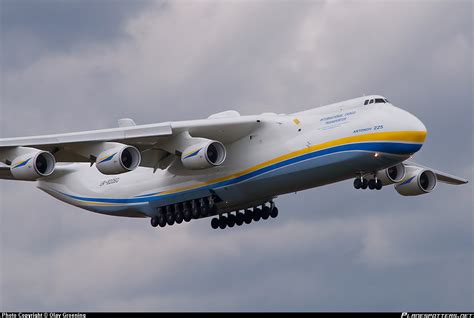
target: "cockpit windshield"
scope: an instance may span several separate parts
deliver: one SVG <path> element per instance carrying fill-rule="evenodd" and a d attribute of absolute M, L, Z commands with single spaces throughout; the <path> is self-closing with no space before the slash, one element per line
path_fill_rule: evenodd
<path fill-rule="evenodd" d="M 387 99 L 383 98 L 374 98 L 370 99 L 366 99 L 364 102 L 364 106 L 365 105 L 376 103 L 389 103 L 389 101 Z"/>

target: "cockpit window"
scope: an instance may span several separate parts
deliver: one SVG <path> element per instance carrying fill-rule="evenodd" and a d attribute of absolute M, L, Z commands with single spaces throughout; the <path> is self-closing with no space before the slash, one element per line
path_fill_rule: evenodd
<path fill-rule="evenodd" d="M 383 98 L 377 98 L 373 99 L 368 100 L 370 99 L 368 99 L 364 101 L 364 105 L 366 105 L 376 103 L 389 103 L 389 101 L 387 99 Z"/>

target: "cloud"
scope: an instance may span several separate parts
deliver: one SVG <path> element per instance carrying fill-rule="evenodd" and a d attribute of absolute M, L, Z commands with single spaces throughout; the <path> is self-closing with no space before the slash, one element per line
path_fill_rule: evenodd
<path fill-rule="evenodd" d="M 233 108 L 246 115 L 268 111 L 288 113 L 361 95 L 378 92 L 421 118 L 430 130 L 428 139 L 415 161 L 472 179 L 472 4 L 468 2 L 277 2 L 155 2 L 102 2 L 40 3 L 3 1 L 2 8 L 2 47 L 1 92 L 0 124 L 2 137 L 112 127 L 120 117 L 131 117 L 142 123 L 207 117 L 211 113 Z M 0 309 L 8 310 L 318 310 L 472 310 L 473 281 L 472 184 L 460 187 L 439 185 L 432 194 L 415 198 L 400 197 L 391 187 L 375 192 L 354 191 L 349 181 L 282 197 L 277 200 L 281 212 L 278 219 L 224 231 L 210 231 L 209 219 L 162 230 L 151 229 L 147 220 L 106 217 L 83 211 L 55 200 L 26 183 L 1 181 L 0 186 L 1 231 L 0 256 Z M 50 12 L 56 12 L 51 22 L 43 23 Z"/>
<path fill-rule="evenodd" d="M 144 0 L 134 1 L 120 1 L 108 0 L 94 1 L 88 0 L 84 1 L 72 0 L 66 2 L 58 0 L 26 1 L 2 0 L 1 5 L 1 22 L 2 54 L 0 60 L 2 67 L 8 69 L 28 66 L 47 55 L 69 54 L 93 43 L 112 45 L 121 40 L 126 35 L 123 31 L 123 24 L 135 14 L 151 5 L 151 1 Z"/>

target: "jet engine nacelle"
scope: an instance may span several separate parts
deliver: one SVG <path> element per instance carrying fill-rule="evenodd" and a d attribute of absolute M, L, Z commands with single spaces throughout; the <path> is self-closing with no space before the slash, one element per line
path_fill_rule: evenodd
<path fill-rule="evenodd" d="M 192 170 L 209 168 L 221 165 L 224 161 L 226 157 L 226 150 L 223 144 L 218 141 L 209 140 L 207 141 L 190 146 L 185 149 L 182 154 L 181 159 L 183 166 L 189 169 L 194 169 Z"/>
<path fill-rule="evenodd" d="M 131 171 L 137 168 L 141 161 L 141 157 L 140 153 L 136 147 L 126 145 L 122 145 L 117 147 L 106 150 L 99 154 L 96 160 L 96 166 L 99 171 L 104 174 L 109 175 L 119 174 Z"/>
<path fill-rule="evenodd" d="M 406 168 L 406 173 L 405 177 L 402 182 L 396 185 L 395 188 L 398 193 L 405 196 L 411 196 L 429 193 L 435 188 L 437 182 L 437 178 L 434 172 L 430 170 L 418 167 L 408 166 Z"/>
<path fill-rule="evenodd" d="M 377 172 L 377 179 L 381 180 L 383 185 L 388 185 L 401 182 L 405 177 L 406 173 L 406 169 L 404 164 L 401 163 L 396 165 Z"/>
<path fill-rule="evenodd" d="M 14 178 L 20 180 L 26 180 L 31 181 L 36 180 L 43 177 L 46 177 L 52 174 L 55 168 L 56 161 L 54 156 L 50 152 L 38 150 L 35 152 L 26 153 L 19 156 L 13 160 L 11 165 L 10 170 Z"/>

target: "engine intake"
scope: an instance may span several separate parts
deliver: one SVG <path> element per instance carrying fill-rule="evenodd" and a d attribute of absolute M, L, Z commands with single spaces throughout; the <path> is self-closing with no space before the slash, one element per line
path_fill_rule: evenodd
<path fill-rule="evenodd" d="M 132 171 L 138 167 L 141 161 L 141 157 L 140 153 L 136 147 L 124 145 L 123 146 L 114 148 L 104 151 L 97 157 L 96 162 L 96 166 L 99 171 L 104 174 L 109 175 L 119 174 L 127 172 Z"/>
<path fill-rule="evenodd" d="M 396 191 L 400 194 L 406 196 L 411 196 L 425 194 L 431 192 L 435 188 L 437 181 L 436 175 L 433 171 L 417 167 L 406 167 L 407 172 L 405 177 L 403 181 L 395 186 Z"/>
<path fill-rule="evenodd" d="M 21 155 L 14 159 L 11 165 L 10 170 L 15 179 L 22 180 L 26 180 L 30 181 L 34 180 L 51 175 L 54 171 L 56 162 L 54 156 L 50 152 L 38 150 L 37 152 L 28 153 Z"/>
<path fill-rule="evenodd" d="M 383 185 L 388 185 L 401 182 L 405 177 L 406 173 L 405 165 L 401 163 L 383 170 L 377 172 L 377 178 L 381 180 Z"/>
<path fill-rule="evenodd" d="M 190 146 L 184 150 L 181 159 L 183 166 L 189 169 L 193 169 L 193 170 L 210 168 L 214 166 L 218 166 L 222 164 L 226 157 L 226 150 L 224 146 L 221 142 L 209 140 L 208 141 Z"/>

